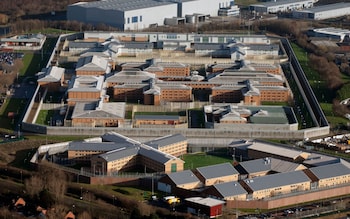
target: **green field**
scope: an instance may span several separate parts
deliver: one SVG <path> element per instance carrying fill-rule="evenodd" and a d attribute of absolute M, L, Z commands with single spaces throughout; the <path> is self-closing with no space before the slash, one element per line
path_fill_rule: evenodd
<path fill-rule="evenodd" d="M 217 155 L 210 155 L 206 153 L 196 153 L 194 154 L 186 154 L 182 156 L 182 158 L 185 162 L 184 170 L 185 169 L 192 169 L 200 167 L 206 166 L 223 163 L 228 162 L 232 163 L 233 161 L 232 157 L 223 154 Z"/>

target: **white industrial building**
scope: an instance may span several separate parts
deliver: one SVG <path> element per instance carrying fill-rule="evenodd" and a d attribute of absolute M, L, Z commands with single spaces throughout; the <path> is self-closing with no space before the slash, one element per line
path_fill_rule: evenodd
<path fill-rule="evenodd" d="M 313 29 L 310 35 L 314 37 L 320 37 L 332 39 L 338 40 L 339 42 L 343 42 L 345 38 L 350 38 L 350 30 L 346 29 L 336 28 L 330 27 L 326 27 L 328 28 L 319 28 Z"/>
<path fill-rule="evenodd" d="M 309 8 L 313 7 L 313 4 L 318 1 L 316 0 L 282 0 L 278 1 L 274 0 L 275 1 L 271 1 L 259 4 L 253 4 L 249 6 L 249 10 L 259 14 L 267 14 L 271 13 L 273 14 L 281 12 L 286 12 L 303 9 L 305 8 Z"/>
<path fill-rule="evenodd" d="M 297 11 L 293 11 L 293 17 L 299 19 L 306 19 L 321 20 L 338 17 L 349 15 L 350 15 L 350 3 L 335 3 L 337 4 L 332 4 L 324 5 L 312 8 L 307 10 Z"/>
<path fill-rule="evenodd" d="M 93 25 L 104 24 L 116 27 L 122 30 L 139 30 L 153 26 L 164 25 L 165 18 L 183 17 L 191 15 L 196 15 L 200 14 L 204 16 L 217 16 L 219 9 L 229 7 L 233 5 L 233 0 L 103 0 L 105 1 L 85 2 L 80 2 L 68 6 L 67 15 L 67 20 L 76 21 L 93 24 Z"/>

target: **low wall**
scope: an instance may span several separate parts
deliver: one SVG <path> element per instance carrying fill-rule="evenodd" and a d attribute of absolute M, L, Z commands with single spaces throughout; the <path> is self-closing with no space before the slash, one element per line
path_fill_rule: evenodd
<path fill-rule="evenodd" d="M 305 192 L 297 194 L 292 194 L 289 196 L 279 198 L 275 198 L 267 200 L 256 200 L 246 201 L 232 200 L 226 202 L 227 208 L 236 208 L 255 209 L 259 208 L 260 209 L 275 209 L 290 206 L 296 206 L 296 205 L 314 201 L 319 200 L 332 198 L 339 197 L 344 195 L 348 195 L 350 192 L 350 185 L 346 185 L 341 187 L 329 187 L 328 189 L 313 191 Z"/>

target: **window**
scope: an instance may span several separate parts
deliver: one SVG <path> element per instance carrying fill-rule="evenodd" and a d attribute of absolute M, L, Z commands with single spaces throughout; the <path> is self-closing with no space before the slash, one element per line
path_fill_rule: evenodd
<path fill-rule="evenodd" d="M 140 22 L 142 22 L 142 16 L 139 17 Z"/>
<path fill-rule="evenodd" d="M 137 23 L 138 22 L 138 18 L 139 17 L 135 16 L 133 17 L 132 18 L 132 23 Z"/>
<path fill-rule="evenodd" d="M 130 18 L 128 16 L 127 21 L 128 25 L 130 22 Z"/>

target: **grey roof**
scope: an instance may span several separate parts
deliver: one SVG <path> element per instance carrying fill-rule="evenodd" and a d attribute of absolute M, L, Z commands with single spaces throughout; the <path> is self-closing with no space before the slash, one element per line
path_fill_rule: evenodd
<path fill-rule="evenodd" d="M 223 198 L 235 196 L 245 194 L 247 194 L 247 192 L 241 185 L 241 184 L 236 181 L 230 181 L 232 182 L 227 182 L 223 183 L 215 184 L 213 186 L 221 195 Z"/>
<path fill-rule="evenodd" d="M 116 73 L 112 76 L 108 77 L 106 80 L 106 82 L 116 82 L 121 84 L 122 83 L 129 83 L 127 84 L 134 83 L 142 83 L 150 80 L 155 78 L 155 74 L 144 71 L 140 71 L 139 69 L 128 69 Z"/>
<path fill-rule="evenodd" d="M 266 171 L 267 172 L 271 170 L 271 162 L 269 162 L 265 159 L 267 158 L 262 158 L 264 159 L 258 159 L 241 162 L 239 163 L 239 167 L 243 168 L 244 171 L 249 174 L 254 173 Z M 236 167 L 236 169 L 241 169 L 237 167 Z"/>
<path fill-rule="evenodd" d="M 179 120 L 179 116 L 177 115 L 135 115 L 134 118 L 136 120 Z"/>
<path fill-rule="evenodd" d="M 248 146 L 248 149 L 255 150 L 267 153 L 274 154 L 278 155 L 279 156 L 287 157 L 293 159 L 295 159 L 305 153 L 305 154 L 309 154 L 308 153 L 287 148 L 279 146 L 261 142 L 254 142 L 252 145 Z"/>
<path fill-rule="evenodd" d="M 180 185 L 191 183 L 196 183 L 196 182 L 200 183 L 200 181 L 194 173 L 193 175 L 193 172 L 189 170 L 184 170 L 179 172 L 169 173 L 168 176 L 177 186 Z"/>
<path fill-rule="evenodd" d="M 108 63 L 106 59 L 95 55 L 92 56 L 80 57 L 76 65 L 76 70 L 93 71 L 106 71 L 108 66 Z"/>
<path fill-rule="evenodd" d="M 186 141 L 187 139 L 181 134 L 173 134 L 175 135 L 170 135 L 158 138 L 144 143 L 145 144 L 157 149 L 161 147 L 176 143 Z"/>
<path fill-rule="evenodd" d="M 103 76 L 97 76 L 99 77 L 91 76 L 76 76 L 78 77 L 73 77 L 73 83 L 70 83 L 68 91 L 71 92 L 101 92 L 102 88 L 103 88 L 104 78 Z"/>
<path fill-rule="evenodd" d="M 292 171 L 294 172 L 279 173 L 258 177 L 256 177 L 252 179 L 247 179 L 243 181 L 254 191 L 257 191 L 272 188 L 280 187 L 282 186 L 295 184 L 305 182 L 309 182 L 311 181 L 309 177 L 302 171 Z"/>
<path fill-rule="evenodd" d="M 63 75 L 64 75 L 65 70 L 66 69 L 55 66 L 52 66 L 45 70 L 45 76 L 42 78 L 38 79 L 38 82 L 56 82 L 60 81 Z"/>
<path fill-rule="evenodd" d="M 98 143 L 94 142 L 70 142 L 68 148 L 69 150 L 84 151 L 109 151 L 117 149 L 122 146 L 119 144 L 117 144 L 113 142 L 107 142 L 109 143 L 103 142 Z"/>
<path fill-rule="evenodd" d="M 160 95 L 161 91 L 160 87 L 156 85 L 153 85 L 153 86 L 148 89 L 149 90 L 144 91 L 144 94 L 153 95 Z"/>
<path fill-rule="evenodd" d="M 251 123 L 260 124 L 288 124 L 289 121 L 285 112 L 284 107 L 268 107 L 259 106 L 255 107 L 246 107 L 249 108 L 252 112 L 252 116 L 251 114 L 250 119 Z"/>
<path fill-rule="evenodd" d="M 114 132 L 108 132 L 101 136 L 102 140 L 105 142 L 125 143 L 128 143 L 132 145 L 140 144 L 140 142 L 134 140 L 118 133 Z"/>
<path fill-rule="evenodd" d="M 96 42 L 87 42 L 83 41 L 85 42 L 79 41 L 69 41 L 68 47 L 71 48 L 96 48 L 99 44 Z"/>
<path fill-rule="evenodd" d="M 45 35 L 38 33 L 40 34 L 35 34 L 17 35 L 12 37 L 6 38 L 1 38 L 0 41 L 3 42 L 18 42 L 39 43 L 43 41 L 46 37 Z"/>
<path fill-rule="evenodd" d="M 294 171 L 302 164 L 299 164 L 282 160 L 274 158 L 268 157 L 266 158 L 258 159 L 247 161 L 241 162 L 239 165 L 248 173 L 255 173 L 265 171 L 273 171 L 282 173 L 283 172 L 289 172 Z"/>
<path fill-rule="evenodd" d="M 303 10 L 301 11 L 303 12 L 316 13 L 328 11 L 333 10 L 344 8 L 350 8 L 350 3 L 342 2 L 343 3 L 328 4 L 311 8 Z"/>
<path fill-rule="evenodd" d="M 105 0 L 103 1 L 83 2 L 79 2 L 72 5 L 78 5 L 82 7 L 89 8 L 98 8 L 104 10 L 109 10 L 128 11 L 140 9 L 153 7 L 172 4 L 176 4 L 172 2 L 163 1 L 147 0 Z"/>
<path fill-rule="evenodd" d="M 304 159 L 303 164 L 311 166 L 320 166 L 332 164 L 341 162 L 340 161 L 340 158 L 329 156 L 322 154 L 315 153 L 311 153 L 309 157 L 305 160 Z"/>
<path fill-rule="evenodd" d="M 206 179 L 210 179 L 215 178 L 232 175 L 238 174 L 238 171 L 234 168 L 232 164 L 228 163 L 222 163 L 224 164 L 220 164 L 202 167 L 197 168 L 197 171 Z"/>
<path fill-rule="evenodd" d="M 301 2 L 308 2 L 311 0 L 280 0 L 276 1 L 270 1 L 259 4 L 253 4 L 250 6 L 260 6 L 271 7 L 275 7 L 285 5 Z"/>
<path fill-rule="evenodd" d="M 279 50 L 279 45 L 277 44 L 250 44 L 245 46 L 251 50 L 259 50 L 263 51 L 274 50 Z"/>
<path fill-rule="evenodd" d="M 122 42 L 121 44 L 125 46 L 125 48 L 132 49 L 153 49 L 153 43 L 151 42 Z"/>
<path fill-rule="evenodd" d="M 103 154 L 97 155 L 107 161 L 112 161 L 121 159 L 127 157 L 131 156 L 135 156 L 138 154 L 139 148 L 135 146 L 125 145 L 125 146 L 108 152 Z"/>
<path fill-rule="evenodd" d="M 335 177 L 348 175 L 350 174 L 350 170 L 348 167 L 341 163 L 337 163 L 333 164 L 326 165 L 310 168 L 308 169 L 319 179 L 325 179 Z"/>
<path fill-rule="evenodd" d="M 125 103 L 121 102 L 113 102 L 103 103 L 103 101 L 98 101 L 100 102 L 77 102 L 75 106 L 71 117 L 74 118 L 124 118 L 125 114 Z"/>
<path fill-rule="evenodd" d="M 230 50 L 227 46 L 227 44 L 223 43 L 195 43 L 194 45 L 194 49 L 197 50 Z"/>
<path fill-rule="evenodd" d="M 235 83 L 242 82 L 248 80 L 261 83 L 262 82 L 278 82 L 283 83 L 283 80 L 281 76 L 273 74 L 261 72 L 249 72 L 233 71 L 229 71 L 225 70 L 224 72 L 216 75 L 208 80 L 209 82 L 213 82 L 230 83 Z"/>
<path fill-rule="evenodd" d="M 176 158 L 176 157 L 169 154 L 164 153 L 155 149 L 151 147 L 146 145 L 142 145 L 139 150 L 139 154 L 149 158 L 156 161 L 164 164 L 171 160 L 177 160 L 180 158 Z"/>

